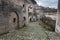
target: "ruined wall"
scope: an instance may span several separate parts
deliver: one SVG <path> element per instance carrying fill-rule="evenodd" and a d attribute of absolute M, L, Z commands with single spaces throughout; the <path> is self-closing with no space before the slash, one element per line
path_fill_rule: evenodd
<path fill-rule="evenodd" d="M 7 15 L 2 13 L 1 11 L 0 13 L 0 34 L 7 32 L 8 32 L 9 29 L 8 28 L 9 24 L 8 26 L 8 19 Z"/>
<path fill-rule="evenodd" d="M 17 14 L 14 12 L 10 12 L 9 19 L 9 29 L 10 31 L 14 30 L 18 28 L 18 19 L 19 21 Z"/>
<path fill-rule="evenodd" d="M 16 4 L 13 6 L 23 6 L 24 2 L 24 0 L 6 0 L 13 4 Z"/>
<path fill-rule="evenodd" d="M 19 26 L 22 27 L 20 26 L 24 24 L 23 20 L 24 22 L 24 19 L 22 17 L 28 18 L 25 16 L 27 16 L 26 13 L 26 7 L 25 2 L 27 1 L 23 0 L 9 0 L 12 2 L 10 3 L 16 4 L 13 6 L 17 6 L 20 7 L 21 5 L 22 11 L 19 15 L 19 13 L 18 11 L 19 17 Z M 15 1 L 15 2 L 14 3 L 14 1 Z"/>
<path fill-rule="evenodd" d="M 21 5 L 21 2 L 22 0 L 20 0 L 20 4 L 18 0 L 0 0 L 0 33 L 5 33 L 5 32 L 13 31 L 14 28 L 18 27 L 15 24 L 17 23 L 14 23 L 12 24 L 12 22 L 10 23 L 10 20 L 12 20 L 13 21 L 13 17 L 18 18 L 19 21 L 18 23 L 19 25 L 18 25 L 19 27 L 22 27 L 24 23 L 24 21 L 23 22 L 22 7 L 23 5 Z M 16 15 L 10 12 L 16 12 L 17 15 L 18 15 L 18 17 Z M 10 16 L 11 13 L 13 16 Z M 15 27 L 14 26 L 15 25 Z M 15 1 L 16 1 L 16 2 Z M 10 17 L 9 16 L 10 16 Z M 9 18 L 10 18 L 10 19 Z M 10 23 L 10 24 L 9 23 Z"/>

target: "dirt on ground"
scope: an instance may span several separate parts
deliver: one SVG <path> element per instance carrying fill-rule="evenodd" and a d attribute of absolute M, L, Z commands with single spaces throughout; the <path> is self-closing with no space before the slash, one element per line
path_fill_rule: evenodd
<path fill-rule="evenodd" d="M 42 25 L 44 25 L 42 23 L 38 22 L 30 22 L 27 27 L 25 27 L 14 32 L 5 34 L 0 36 L 0 40 L 60 40 L 60 38 L 57 33 L 47 30 L 45 28 L 44 29 Z M 40 24 L 39 25 L 39 23 L 40 23 Z"/>

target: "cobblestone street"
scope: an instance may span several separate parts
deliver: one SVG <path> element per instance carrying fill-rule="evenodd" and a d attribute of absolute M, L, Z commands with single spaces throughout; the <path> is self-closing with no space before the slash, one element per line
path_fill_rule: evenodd
<path fill-rule="evenodd" d="M 0 40 L 3 40 L 1 39 L 6 40 L 60 40 L 59 36 L 54 32 L 49 31 L 43 28 L 44 27 L 40 25 L 42 24 L 39 25 L 39 22 L 30 22 L 27 27 L 25 27 L 21 29 L 14 32 L 3 35 L 0 36 Z"/>

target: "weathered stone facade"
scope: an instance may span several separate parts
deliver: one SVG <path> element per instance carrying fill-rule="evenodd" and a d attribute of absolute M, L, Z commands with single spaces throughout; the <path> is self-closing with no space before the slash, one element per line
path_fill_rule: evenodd
<path fill-rule="evenodd" d="M 33 3 L 31 1 L 33 0 L 0 0 L 0 34 L 7 32 L 10 32 L 15 30 L 21 27 L 25 24 L 28 24 L 28 10 L 30 5 L 28 4 Z"/>
<path fill-rule="evenodd" d="M 19 1 L 17 0 L 0 0 L 0 34 L 13 31 L 23 26 L 24 24 L 24 22 L 22 10 L 23 9 L 22 6 L 17 2 L 15 5 L 15 1 Z M 18 4 L 19 4 L 19 5 L 18 6 Z"/>
<path fill-rule="evenodd" d="M 26 22 L 27 25 L 29 21 L 29 12 L 33 13 L 33 5 L 35 4 L 34 1 L 35 0 L 25 0 L 24 3 L 25 7 L 23 8 L 25 8 L 25 12 L 24 16 L 26 19 L 25 23 Z M 30 8 L 32 5 L 32 9 Z"/>

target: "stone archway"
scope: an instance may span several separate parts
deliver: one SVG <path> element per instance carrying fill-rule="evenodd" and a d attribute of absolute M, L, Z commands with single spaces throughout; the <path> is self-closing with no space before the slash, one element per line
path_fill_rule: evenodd
<path fill-rule="evenodd" d="M 10 12 L 9 19 L 9 30 L 12 31 L 16 30 L 18 28 L 19 22 L 19 18 L 17 14 L 18 13 L 12 12 Z"/>

